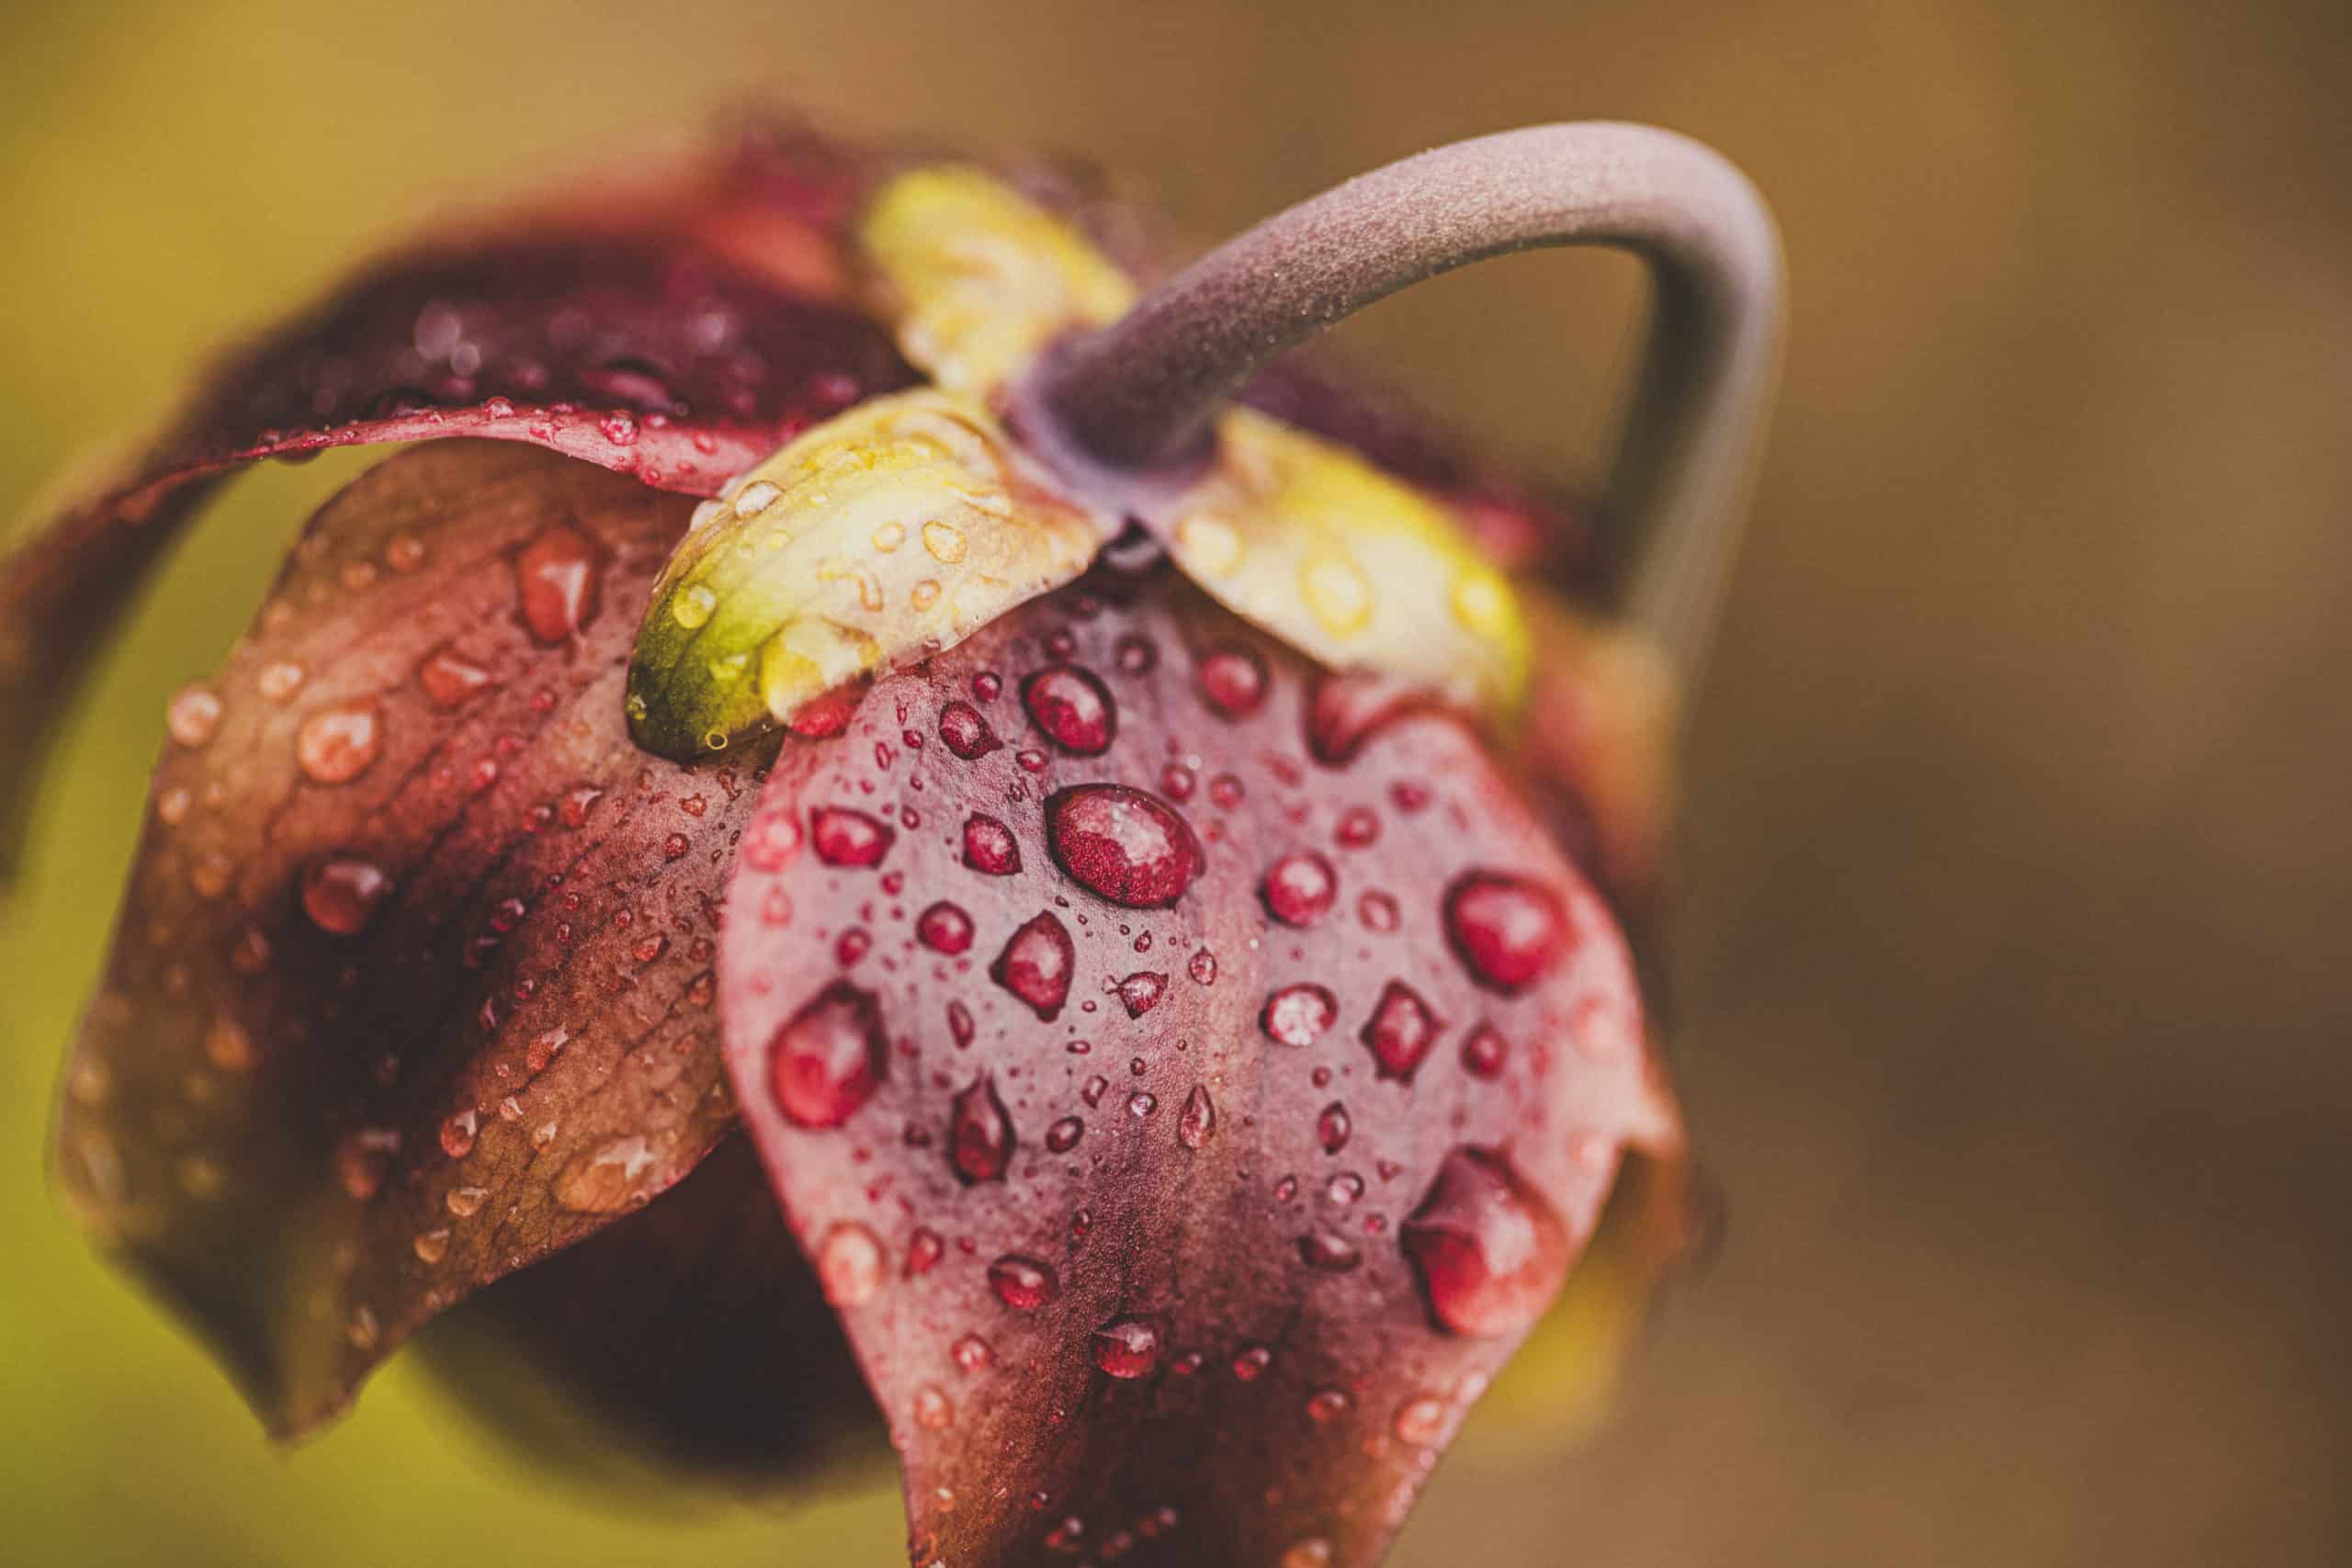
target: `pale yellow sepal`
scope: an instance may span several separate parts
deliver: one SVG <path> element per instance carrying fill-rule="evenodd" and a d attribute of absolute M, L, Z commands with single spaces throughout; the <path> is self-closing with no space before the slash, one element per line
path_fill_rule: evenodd
<path fill-rule="evenodd" d="M 786 722 L 806 704 L 854 678 L 951 647 L 1017 604 L 1076 577 L 1091 560 L 1097 539 L 1081 513 L 1016 478 L 1003 431 L 974 400 L 926 389 L 872 400 L 796 439 L 737 481 L 704 513 L 662 573 L 641 626 L 630 673 L 628 712 L 639 744 L 673 757 L 716 749 L 771 718 Z"/>
<path fill-rule="evenodd" d="M 967 167 L 936 167 L 901 175 L 876 195 L 858 228 L 858 242 L 876 277 L 902 353 L 944 389 L 987 391 L 1014 375 L 1049 340 L 1073 328 L 1105 323 L 1125 311 L 1136 294 L 1132 281 L 1070 226 L 989 175 Z"/>
<path fill-rule="evenodd" d="M 1531 640 L 1511 584 L 1487 562 L 1444 508 L 1420 492 L 1382 473 L 1352 452 L 1249 410 L 1236 409 L 1221 417 L 1216 467 L 1185 498 L 1167 536 L 1172 556 L 1190 577 L 1234 612 L 1335 668 L 1372 668 L 1408 678 L 1476 711 L 1514 712 L 1527 686 Z"/>

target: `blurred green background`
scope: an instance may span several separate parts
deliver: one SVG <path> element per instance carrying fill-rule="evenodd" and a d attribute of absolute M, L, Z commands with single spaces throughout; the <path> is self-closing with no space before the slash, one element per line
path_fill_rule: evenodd
<path fill-rule="evenodd" d="M 1604 1436 L 1573 1452 L 1539 1425 L 1476 1422 L 1395 1553 L 1397 1564 L 2331 1564 L 2352 1559 L 2352 1249 L 2343 1154 L 2352 1099 L 2352 830 L 2349 827 L 2352 510 L 2352 12 L 2321 4 L 1589 3 L 1113 6 L 775 0 L 729 6 L 209 0 L 155 6 L 10 6 L 0 91 L 0 514 L 84 445 L 147 418 L 209 342 L 285 308 L 416 211 L 607 166 L 750 99 L 798 105 L 830 126 L 1089 152 L 1204 236 L 1418 146 L 1521 122 L 1596 116 L 1653 118 L 1711 139 L 1746 164 L 1781 211 L 1797 291 L 1787 387 L 1750 543 L 1692 731 L 1682 888 L 1671 926 L 1684 1084 L 1731 1221 L 1718 1264 L 1669 1304 Z M 882 1490 L 764 1511 L 690 1495 L 618 1503 L 560 1486 L 482 1438 L 412 1364 L 397 1360 L 340 1430 L 289 1457 L 270 1452 L 220 1377 L 75 1241 L 47 1192 L 41 1161 L 56 1060 L 101 955 L 167 693 L 226 649 L 301 504 L 345 468 L 276 472 L 185 550 L 51 777 L 28 881 L 0 911 L 0 1557 L 36 1563 L 409 1565 L 482 1551 L 505 1563 L 893 1562 L 898 1507 Z M 1601 257 L 1498 263 L 1416 291 L 1345 330 L 1356 354 L 1561 471 L 1589 473 L 1614 407 L 1640 297 L 1634 269 Z"/>

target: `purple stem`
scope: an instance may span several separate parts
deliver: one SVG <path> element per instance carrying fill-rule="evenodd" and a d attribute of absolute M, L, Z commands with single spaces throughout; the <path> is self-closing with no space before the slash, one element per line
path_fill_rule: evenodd
<path fill-rule="evenodd" d="M 1037 438 L 1106 485 L 1146 497 L 1198 464 L 1213 438 L 1213 417 L 1262 366 L 1305 339 L 1396 290 L 1484 258 L 1551 245 L 1600 244 L 1633 250 L 1651 264 L 1656 299 L 1643 366 L 1605 495 L 1611 516 L 1636 544 L 1625 593 L 1627 611 L 1652 630 L 1686 674 L 1698 668 L 1734 550 L 1779 360 L 1783 273 L 1777 232 L 1759 195 L 1728 161 L 1693 140 L 1652 127 L 1596 122 L 1528 128 L 1447 145 L 1370 172 L 1258 224 L 1151 291 L 1119 321 L 1057 345 L 1014 397 Z"/>

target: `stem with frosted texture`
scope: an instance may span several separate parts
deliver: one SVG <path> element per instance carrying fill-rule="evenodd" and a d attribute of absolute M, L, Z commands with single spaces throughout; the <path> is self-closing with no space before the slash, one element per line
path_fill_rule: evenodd
<path fill-rule="evenodd" d="M 1645 126 L 1595 122 L 1529 128 L 1455 143 L 1379 168 L 1263 221 L 1154 289 L 1120 320 L 1057 346 L 1018 397 L 1057 446 L 1106 475 L 1144 479 L 1198 460 L 1216 411 L 1270 360 L 1325 327 L 1407 286 L 1490 256 L 1555 245 L 1602 244 L 1645 256 L 1655 276 L 1654 307 L 1642 368 L 1605 495 L 1611 514 L 1637 543 L 1625 603 L 1688 675 L 1699 665 L 1736 544 L 1778 365 L 1782 306 L 1782 261 L 1774 223 L 1754 186 L 1724 158 L 1685 136 Z"/>

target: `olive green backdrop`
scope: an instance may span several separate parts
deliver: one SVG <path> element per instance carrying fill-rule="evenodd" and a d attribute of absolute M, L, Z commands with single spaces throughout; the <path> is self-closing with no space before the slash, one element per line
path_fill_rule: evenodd
<path fill-rule="evenodd" d="M 779 0 L 741 4 L 18 4 L 0 23 L 0 514 L 80 445 L 147 415 L 205 344 L 289 302 L 420 207 L 598 168 L 752 96 L 791 101 L 843 128 L 1087 150 L 1211 236 L 1372 163 L 1457 135 L 1551 118 L 1637 116 L 1698 132 L 1743 160 L 1781 209 L 1797 290 L 1787 388 L 1750 544 L 1693 733 L 1683 893 L 1673 924 L 1684 1081 L 1731 1219 L 1717 1265 L 1668 1304 L 1606 1435 L 1577 1452 L 1524 1419 L 1476 1422 L 1396 1554 L 1398 1564 L 2329 1564 L 2352 1558 L 2352 1235 L 2343 1151 L 2352 1097 L 2352 830 L 2346 828 L 2352 511 L 2352 24 L 2340 2 L 2225 7 L 2126 0 L 1290 6 Z M 23 1563 L 342 1565 L 894 1562 L 896 1501 L 878 1490 L 770 1512 L 681 1495 L 623 1502 L 564 1489 L 480 1436 L 413 1366 L 395 1364 L 335 1434 L 281 1459 L 188 1345 L 83 1252 L 46 1191 L 41 1151 L 57 1055 L 99 957 L 168 691 L 219 657 L 273 560 L 285 524 L 204 533 L 105 680 L 46 796 L 31 879 L 0 916 L 0 1550 Z M 1348 328 L 1354 350 L 1544 462 L 1589 472 L 1628 357 L 1639 278 L 1606 257 L 1524 257 L 1436 284 Z M 270 479 L 280 512 L 319 486 L 316 469 Z"/>

